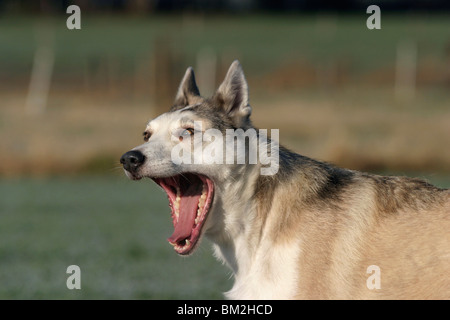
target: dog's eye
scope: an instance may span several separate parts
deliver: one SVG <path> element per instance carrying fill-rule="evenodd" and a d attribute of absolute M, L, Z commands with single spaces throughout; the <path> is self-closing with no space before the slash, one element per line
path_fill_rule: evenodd
<path fill-rule="evenodd" d="M 182 135 L 186 136 L 191 135 L 195 134 L 194 133 L 194 129 L 192 128 L 186 128 L 182 133 Z"/>
<path fill-rule="evenodd" d="M 151 133 L 147 131 L 146 130 L 143 134 L 144 140 L 146 142 L 148 141 L 151 135 Z"/>
<path fill-rule="evenodd" d="M 180 142 L 181 141 L 185 138 L 192 136 L 194 133 L 194 129 L 192 128 L 187 128 L 185 129 L 181 132 L 181 133 L 179 137 Z"/>

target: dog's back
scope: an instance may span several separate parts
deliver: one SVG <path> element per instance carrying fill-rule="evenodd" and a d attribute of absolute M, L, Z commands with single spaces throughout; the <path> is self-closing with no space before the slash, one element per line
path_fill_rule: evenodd
<path fill-rule="evenodd" d="M 397 299 L 450 298 L 450 192 L 433 186 L 421 180 L 402 177 L 383 177 L 337 168 L 330 165 L 292 154 L 284 150 L 285 165 L 281 165 L 278 176 L 261 178 L 260 201 L 265 204 L 260 206 L 260 211 L 280 216 L 279 223 L 273 231 L 273 240 L 279 242 L 295 238 L 301 247 L 298 259 L 298 273 L 297 298 L 366 299 Z M 370 287 L 372 272 L 379 277 L 377 287 Z"/>

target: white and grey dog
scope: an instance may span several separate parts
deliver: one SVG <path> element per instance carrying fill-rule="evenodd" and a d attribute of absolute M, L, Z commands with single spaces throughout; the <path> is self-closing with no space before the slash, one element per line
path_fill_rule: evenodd
<path fill-rule="evenodd" d="M 269 139 L 265 130 L 258 131 L 251 125 L 247 83 L 239 62 L 234 61 L 223 82 L 211 98 L 200 97 L 192 68 L 188 68 L 177 92 L 175 102 L 171 110 L 148 122 L 144 132 L 145 143 L 124 154 L 120 160 L 128 177 L 135 180 L 149 176 L 168 194 L 174 229 L 168 240 L 179 255 L 191 254 L 204 234 L 214 243 L 216 255 L 234 271 L 235 284 L 226 297 L 238 299 L 292 299 L 296 298 L 329 299 L 371 299 L 376 298 L 397 299 L 450 298 L 450 191 L 435 187 L 422 180 L 403 177 L 384 177 L 340 168 L 299 155 L 279 146 L 275 139 Z M 377 272 L 376 277 L 371 279 L 369 271 Z"/>

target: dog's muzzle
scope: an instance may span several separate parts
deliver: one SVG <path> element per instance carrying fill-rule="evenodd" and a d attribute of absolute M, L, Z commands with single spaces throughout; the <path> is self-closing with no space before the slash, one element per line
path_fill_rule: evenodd
<path fill-rule="evenodd" d="M 145 162 L 145 156 L 140 151 L 136 151 L 132 150 L 127 152 L 121 156 L 120 161 L 120 162 L 123 166 L 123 168 L 131 173 L 135 173 L 138 168 Z"/>

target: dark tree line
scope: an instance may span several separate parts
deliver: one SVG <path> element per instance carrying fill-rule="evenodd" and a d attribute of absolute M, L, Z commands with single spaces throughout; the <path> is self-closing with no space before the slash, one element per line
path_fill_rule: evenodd
<path fill-rule="evenodd" d="M 338 12 L 359 12 L 372 4 L 380 6 L 384 12 L 450 12 L 450 1 L 446 0 L 350 0 L 232 0 L 218 0 L 214 1 L 208 0 L 0 0 L 0 12 L 29 13 L 65 13 L 66 8 L 72 4 L 78 4 L 84 11 L 93 12 L 121 12 L 125 13 L 134 12 L 146 13 L 159 12 L 176 12 L 189 11 L 212 12 L 228 12 L 232 13 L 241 12 L 277 12 L 281 13 L 288 12 L 317 12 L 321 11 Z"/>

